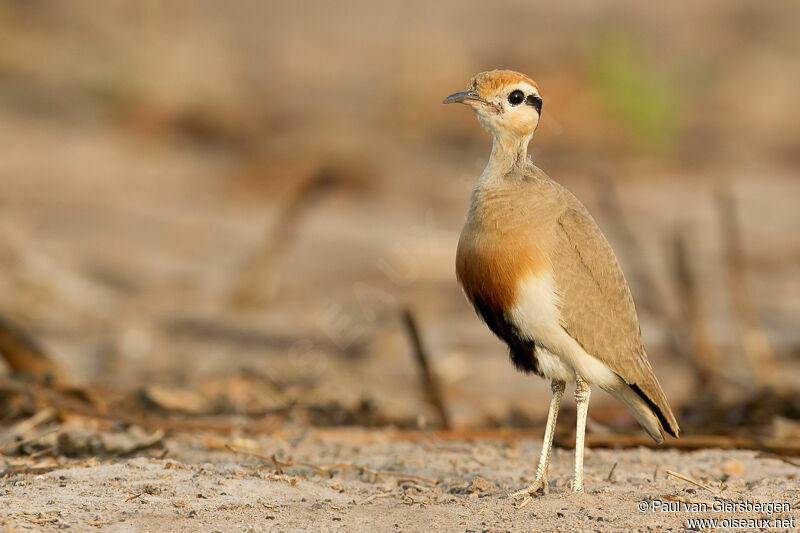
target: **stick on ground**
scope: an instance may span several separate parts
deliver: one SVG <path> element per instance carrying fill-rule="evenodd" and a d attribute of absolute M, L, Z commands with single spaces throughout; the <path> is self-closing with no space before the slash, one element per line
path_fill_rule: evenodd
<path fill-rule="evenodd" d="M 439 483 L 439 480 L 422 476 L 390 471 L 376 470 L 365 467 L 342 463 L 325 466 L 316 465 L 304 462 L 285 460 L 279 460 L 273 456 L 268 456 L 260 453 L 242 449 L 227 444 L 228 449 L 235 453 L 254 457 L 273 464 L 278 468 L 299 467 L 309 468 L 321 473 L 330 473 L 336 470 L 349 470 L 361 472 L 373 475 L 377 477 L 390 477 L 406 479 L 410 479 L 435 485 Z"/>
<path fill-rule="evenodd" d="M 710 338 L 707 313 L 698 285 L 695 274 L 690 264 L 690 253 L 687 241 L 688 231 L 676 229 L 673 236 L 672 248 L 673 256 L 673 272 L 678 296 L 680 300 L 680 312 L 683 329 L 687 332 L 690 340 L 691 361 L 695 369 L 695 373 L 698 378 L 697 385 L 700 391 L 715 393 L 714 387 L 718 384 L 719 355 L 715 345 Z"/>
<path fill-rule="evenodd" d="M 232 290 L 230 300 L 234 305 L 242 307 L 252 307 L 260 302 L 270 277 L 275 261 L 284 254 L 296 239 L 299 225 L 318 201 L 331 191 L 342 181 L 341 170 L 331 166 L 322 166 L 300 185 L 278 214 L 275 222 L 267 232 L 261 244 L 247 259 L 241 267 Z"/>
<path fill-rule="evenodd" d="M 218 421 L 214 419 L 182 418 L 169 418 L 132 411 L 124 411 L 117 409 L 100 409 L 92 404 L 81 401 L 53 389 L 13 380 L 0 379 L 0 392 L 28 396 L 59 412 L 67 412 L 86 417 L 132 424 L 151 430 L 198 432 L 207 432 L 227 434 L 236 431 L 247 433 L 261 433 L 274 429 L 292 408 L 294 403 L 279 407 L 269 411 L 260 413 L 258 417 L 250 418 L 237 422 Z"/>
<path fill-rule="evenodd" d="M 441 426 L 445 429 L 450 429 L 451 427 L 440 383 L 430 365 L 428 353 L 423 345 L 416 319 L 408 307 L 402 310 L 402 320 L 411 343 L 425 392 L 429 402 L 433 405 L 437 412 L 439 417 Z"/>
<path fill-rule="evenodd" d="M 33 338 L 20 327 L 13 323 L 5 317 L 0 314 L 0 354 L 6 361 L 14 374 L 31 375 L 48 382 L 60 383 L 63 379 L 62 372 Z"/>
<path fill-rule="evenodd" d="M 648 255 L 643 249 L 631 226 L 625 216 L 624 209 L 615 180 L 608 175 L 602 173 L 597 180 L 593 180 L 598 206 L 610 224 L 612 233 L 622 241 L 620 249 L 625 255 L 626 262 L 632 267 L 625 273 L 631 278 L 632 285 L 638 288 L 636 303 L 649 312 L 666 318 L 668 322 L 674 321 L 665 307 L 668 298 L 664 297 L 662 288 L 656 281 L 654 273 L 646 262 Z"/>
<path fill-rule="evenodd" d="M 771 346 L 767 337 L 760 324 L 757 310 L 753 302 L 748 266 L 743 247 L 740 222 L 734 196 L 729 187 L 724 187 L 717 194 L 717 205 L 720 221 L 725 261 L 726 277 L 741 345 L 748 362 L 753 377 L 758 387 L 768 387 L 774 383 L 776 372 Z"/>
<path fill-rule="evenodd" d="M 792 438 L 756 438 L 736 436 L 693 434 L 683 435 L 680 439 L 668 438 L 660 444 L 645 435 L 618 434 L 604 435 L 590 434 L 585 437 L 587 446 L 594 448 L 607 448 L 624 449 L 642 447 L 662 449 L 666 448 L 689 451 L 714 448 L 754 450 L 790 457 L 800 456 L 800 442 Z M 372 435 L 382 440 L 415 442 L 429 439 L 433 434 L 439 442 L 486 440 L 502 442 L 517 442 L 521 440 L 538 440 L 541 436 L 540 430 L 500 428 L 476 429 L 434 430 L 429 433 L 417 431 L 391 429 Z M 373 441 L 362 430 L 343 427 L 339 428 L 316 428 L 313 435 L 330 441 L 342 441 L 362 445 Z M 554 443 L 556 447 L 574 449 L 574 435 L 568 437 L 557 434 Z"/>
<path fill-rule="evenodd" d="M 719 493 L 713 489 L 705 485 L 682 474 L 669 470 L 664 470 L 667 474 L 676 478 L 687 482 L 700 488 L 702 488 L 710 492 L 716 497 L 720 497 Z"/>

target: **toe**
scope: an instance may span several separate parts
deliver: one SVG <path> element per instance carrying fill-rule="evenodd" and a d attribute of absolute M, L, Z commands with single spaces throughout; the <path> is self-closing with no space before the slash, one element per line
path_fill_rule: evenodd
<path fill-rule="evenodd" d="M 534 495 L 541 490 L 543 493 L 547 493 L 549 488 L 546 482 L 542 478 L 537 478 L 531 485 L 510 495 L 510 498 L 524 498 L 529 497 Z"/>

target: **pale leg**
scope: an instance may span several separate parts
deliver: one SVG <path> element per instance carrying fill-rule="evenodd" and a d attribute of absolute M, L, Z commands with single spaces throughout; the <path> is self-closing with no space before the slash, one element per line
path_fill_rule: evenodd
<path fill-rule="evenodd" d="M 541 489 L 545 494 L 549 492 L 549 486 L 547 482 L 547 473 L 549 462 L 549 458 L 554 436 L 554 432 L 560 404 L 565 388 L 565 382 L 554 380 L 551 383 L 552 394 L 545 431 L 542 448 L 534 482 L 526 488 L 512 494 L 511 497 L 517 498 L 518 497 L 529 496 Z"/>
<path fill-rule="evenodd" d="M 573 483 L 573 492 L 583 492 L 583 467 L 584 445 L 585 430 L 590 396 L 591 391 L 589 383 L 585 381 L 582 377 L 576 374 L 576 387 L 575 396 L 577 407 L 576 441 L 575 444 L 575 467 Z"/>

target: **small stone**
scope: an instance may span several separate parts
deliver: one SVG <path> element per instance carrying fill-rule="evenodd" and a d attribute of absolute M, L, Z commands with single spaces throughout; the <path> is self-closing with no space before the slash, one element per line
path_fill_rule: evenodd
<path fill-rule="evenodd" d="M 490 482 L 479 476 L 474 478 L 467 490 L 470 494 L 478 492 L 486 492 L 494 488 L 494 485 Z"/>
<path fill-rule="evenodd" d="M 732 459 L 725 462 L 722 467 L 723 472 L 729 475 L 740 475 L 744 474 L 746 470 L 744 466 L 738 461 Z"/>

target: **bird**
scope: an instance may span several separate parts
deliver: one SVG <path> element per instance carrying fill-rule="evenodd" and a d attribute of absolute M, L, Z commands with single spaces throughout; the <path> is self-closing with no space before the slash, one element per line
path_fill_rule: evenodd
<path fill-rule="evenodd" d="M 632 294 L 611 246 L 584 205 L 570 191 L 546 175 L 528 156 L 528 146 L 540 121 L 543 101 L 539 87 L 529 76 L 512 70 L 495 70 L 478 73 L 468 82 L 467 89 L 445 97 L 443 104 L 459 103 L 468 106 L 493 138 L 490 159 L 471 191 L 469 208 L 456 251 L 456 278 L 477 314 L 495 334 L 508 345 L 511 361 L 518 370 L 550 380 L 552 394 L 540 457 L 532 484 L 510 495 L 516 498 L 549 493 L 547 473 L 558 411 L 567 381 L 574 383 L 577 415 L 572 492 L 584 492 L 583 465 L 585 429 L 592 384 L 618 399 L 655 441 L 662 443 L 666 434 L 678 437 L 681 430 L 646 355 Z"/>

